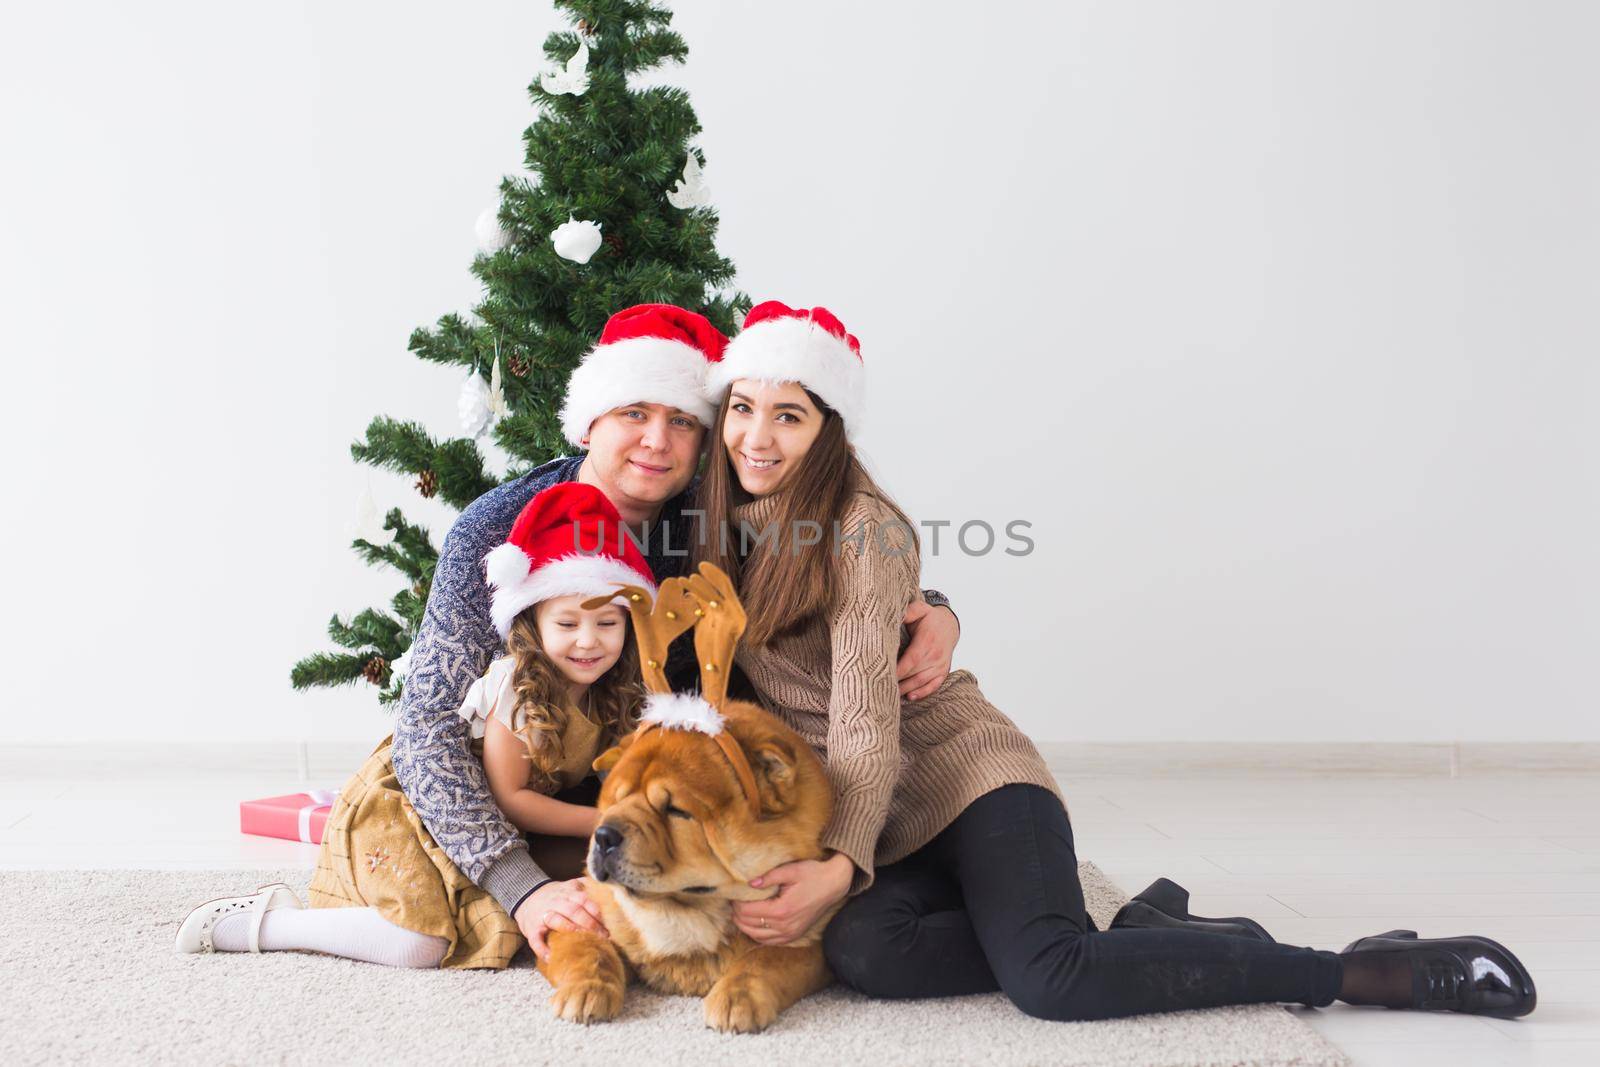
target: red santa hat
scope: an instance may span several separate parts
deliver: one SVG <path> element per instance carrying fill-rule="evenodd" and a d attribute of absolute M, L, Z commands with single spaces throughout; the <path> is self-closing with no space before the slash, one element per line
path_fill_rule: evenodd
<path fill-rule="evenodd" d="M 864 416 L 865 374 L 858 341 L 827 308 L 795 309 L 775 300 L 756 305 L 746 316 L 742 331 L 728 344 L 722 360 L 712 365 L 707 376 L 707 396 L 719 405 L 733 382 L 741 379 L 800 383 L 842 416 L 847 438 L 854 440 Z"/>
<path fill-rule="evenodd" d="M 620 515 L 601 490 L 585 483 L 570 482 L 553 485 L 534 496 L 517 516 L 506 542 L 485 556 L 486 577 L 491 588 L 491 617 L 498 634 L 505 640 L 515 617 L 527 608 L 547 599 L 568 595 L 600 596 L 623 584 L 642 586 L 654 597 L 656 589 L 652 571 L 637 546 L 625 533 Z"/>
<path fill-rule="evenodd" d="M 717 408 L 706 400 L 703 389 L 706 366 L 721 359 L 727 338 L 702 315 L 673 305 L 644 303 L 613 314 L 607 322 L 597 344 L 571 374 L 560 415 L 563 432 L 570 443 L 581 448 L 594 420 L 615 408 L 635 403 L 659 403 L 690 413 L 709 427 Z"/>

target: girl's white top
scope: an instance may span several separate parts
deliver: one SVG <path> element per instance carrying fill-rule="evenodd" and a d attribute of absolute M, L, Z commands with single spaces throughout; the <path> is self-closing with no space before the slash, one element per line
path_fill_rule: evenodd
<path fill-rule="evenodd" d="M 471 684 L 458 713 L 470 722 L 472 738 L 477 739 L 484 737 L 490 716 L 497 718 L 513 733 L 525 726 L 526 714 L 518 707 L 513 684 L 515 660 L 509 655 L 493 660 L 484 675 Z"/>

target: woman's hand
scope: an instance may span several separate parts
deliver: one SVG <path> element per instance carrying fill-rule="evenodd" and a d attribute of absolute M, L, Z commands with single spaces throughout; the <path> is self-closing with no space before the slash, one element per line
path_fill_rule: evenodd
<path fill-rule="evenodd" d="M 910 642 L 896 664 L 896 676 L 901 697 L 909 701 L 919 700 L 935 692 L 948 676 L 960 632 L 959 621 L 948 607 L 932 607 L 920 600 L 915 600 L 908 607 L 901 623 L 910 630 Z"/>
<path fill-rule="evenodd" d="M 798 861 L 782 865 L 751 881 L 753 887 L 780 886 L 779 894 L 767 900 L 750 902 L 735 902 L 733 909 L 735 922 L 739 929 L 757 943 L 765 945 L 786 945 L 809 929 L 823 911 L 846 896 L 853 878 L 854 864 L 841 852 L 823 861 Z"/>
<path fill-rule="evenodd" d="M 582 877 L 566 881 L 550 881 L 528 896 L 517 908 L 513 918 L 539 960 L 546 960 L 550 951 L 545 937 L 551 930 L 584 929 L 609 938 L 609 933 L 602 923 L 599 907 L 584 893 Z"/>

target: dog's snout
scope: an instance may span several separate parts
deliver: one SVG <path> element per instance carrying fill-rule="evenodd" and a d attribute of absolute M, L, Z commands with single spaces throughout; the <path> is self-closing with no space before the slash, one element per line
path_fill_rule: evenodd
<path fill-rule="evenodd" d="M 594 831 L 593 840 L 595 849 L 602 856 L 613 852 L 620 847 L 623 841 L 623 835 L 614 827 L 607 825 L 602 825 Z"/>

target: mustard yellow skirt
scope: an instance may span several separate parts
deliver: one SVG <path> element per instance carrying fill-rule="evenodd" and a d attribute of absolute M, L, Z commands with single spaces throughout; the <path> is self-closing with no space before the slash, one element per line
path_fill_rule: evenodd
<path fill-rule="evenodd" d="M 494 898 L 465 877 L 434 841 L 398 785 L 391 760 L 391 739 L 386 738 L 345 785 L 330 812 L 309 894 L 311 907 L 373 907 L 388 921 L 407 930 L 448 939 L 449 947 L 440 967 L 461 969 L 504 969 L 525 943 L 518 927 Z"/>

